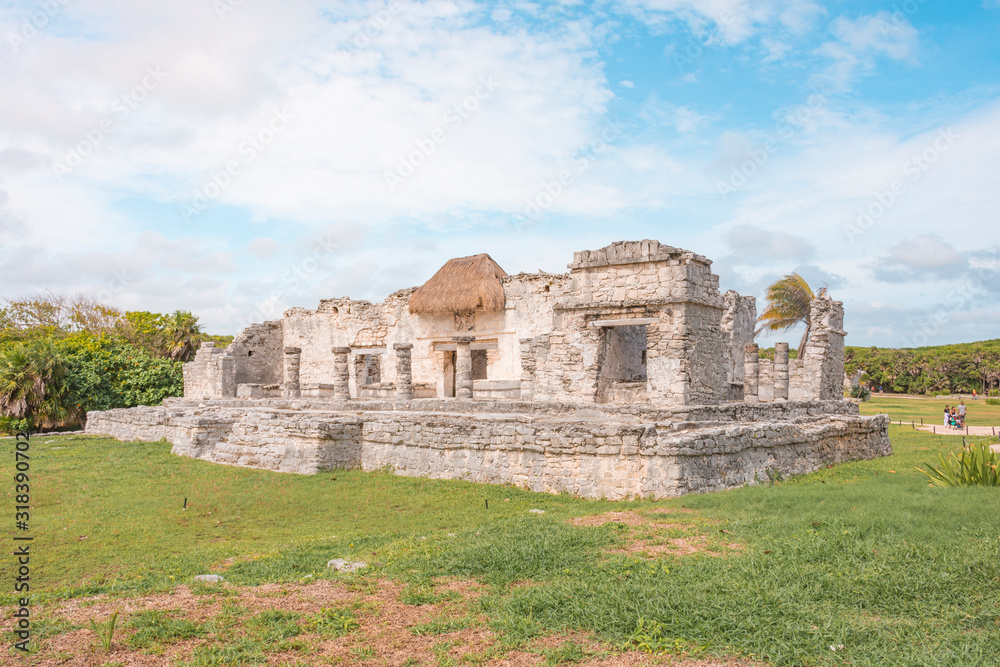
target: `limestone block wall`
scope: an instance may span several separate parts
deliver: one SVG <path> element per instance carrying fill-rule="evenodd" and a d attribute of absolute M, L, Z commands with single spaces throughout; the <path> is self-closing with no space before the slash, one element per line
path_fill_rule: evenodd
<path fill-rule="evenodd" d="M 637 495 L 659 497 L 683 495 L 687 493 L 714 491 L 767 481 L 773 475 L 785 476 L 811 473 L 825 466 L 855 460 L 886 456 L 892 453 L 887 433 L 887 417 L 880 415 L 875 417 L 829 417 L 809 423 L 797 424 L 785 422 L 742 424 L 700 430 L 693 434 L 659 434 L 653 446 L 642 449 L 647 463 L 640 476 L 643 481 Z"/>
<path fill-rule="evenodd" d="M 671 247 L 652 240 L 633 242 L 618 242 L 597 250 L 587 250 L 574 253 L 574 261 L 570 265 L 572 282 L 569 289 L 574 296 L 585 301 L 619 303 L 633 301 L 651 301 L 668 298 L 680 298 L 711 301 L 718 297 L 718 277 L 710 273 L 711 262 L 701 255 Z"/>
<path fill-rule="evenodd" d="M 832 300 L 827 294 L 812 300 L 810 315 L 813 327 L 806 349 L 802 373 L 801 383 L 808 397 L 831 400 L 842 396 L 845 352 L 844 351 L 844 311 L 842 302 Z"/>
<path fill-rule="evenodd" d="M 254 384 L 265 385 L 280 384 L 282 380 L 282 356 L 283 340 L 282 325 L 280 321 L 271 321 L 258 324 L 252 324 L 237 336 L 227 349 L 235 361 L 235 384 Z"/>
<path fill-rule="evenodd" d="M 723 301 L 718 292 L 718 277 L 711 273 L 711 262 L 697 254 L 649 241 L 614 243 L 598 250 L 575 252 L 568 283 L 562 287 L 565 295 L 553 304 L 552 330 L 521 338 L 522 395 L 541 400 L 564 400 L 574 402 L 605 401 L 619 396 L 632 403 L 642 394 L 648 402 L 674 405 L 723 402 L 728 398 L 729 384 L 726 372 L 728 361 L 727 341 L 722 331 Z M 601 331 L 635 317 L 645 327 L 645 391 L 608 392 L 604 353 L 608 334 Z M 730 336 L 745 337 L 743 313 L 733 319 Z M 748 303 L 741 300 L 738 308 L 745 309 Z"/>
<path fill-rule="evenodd" d="M 229 464 L 300 473 L 359 466 L 369 471 L 389 466 L 396 474 L 522 486 L 536 491 L 569 492 L 590 498 L 666 497 L 756 483 L 770 476 L 809 473 L 827 464 L 891 454 L 885 416 L 859 417 L 856 405 L 842 401 L 828 402 L 702 406 L 655 412 L 636 406 L 637 414 L 658 420 L 633 422 L 609 412 L 606 420 L 569 412 L 562 418 L 521 413 L 437 414 L 404 410 L 336 411 L 310 408 L 309 401 L 237 402 L 229 398 L 204 408 L 182 404 L 90 413 L 86 432 L 109 434 L 124 440 L 170 439 L 174 453 Z"/>
<path fill-rule="evenodd" d="M 744 357 L 744 348 L 746 344 L 754 342 L 754 333 L 757 319 L 755 297 L 745 297 L 730 289 L 724 296 L 724 309 L 721 324 L 726 356 L 727 400 L 743 400 L 742 386 L 745 378 Z"/>
<path fill-rule="evenodd" d="M 182 366 L 185 397 L 199 398 L 236 397 L 236 363 L 232 355 L 225 349 L 217 348 L 214 342 L 209 341 L 203 343 L 192 360 Z"/>
<path fill-rule="evenodd" d="M 123 441 L 153 441 L 166 440 L 173 444 L 173 452 L 197 458 L 201 458 L 226 436 L 233 421 L 212 411 L 199 411 L 187 409 L 175 409 L 157 406 L 87 412 L 86 433 L 108 435 Z"/>

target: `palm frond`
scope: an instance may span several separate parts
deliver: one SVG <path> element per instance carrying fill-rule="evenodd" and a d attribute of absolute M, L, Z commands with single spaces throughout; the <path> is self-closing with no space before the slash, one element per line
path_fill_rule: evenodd
<path fill-rule="evenodd" d="M 759 335 L 763 330 L 778 331 L 788 331 L 801 322 L 809 326 L 810 322 L 811 303 L 815 296 L 807 282 L 797 272 L 783 276 L 767 288 L 766 297 L 768 305 L 758 318 L 758 326 L 754 335 Z M 821 288 L 820 294 L 825 293 L 825 288 Z"/>

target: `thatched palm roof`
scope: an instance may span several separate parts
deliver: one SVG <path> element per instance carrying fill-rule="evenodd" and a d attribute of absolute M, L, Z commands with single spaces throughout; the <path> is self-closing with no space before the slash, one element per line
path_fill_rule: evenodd
<path fill-rule="evenodd" d="M 487 311 L 501 311 L 505 306 L 505 296 L 501 279 L 508 274 L 486 253 L 471 256 L 451 259 L 423 285 L 412 294 L 409 304 L 409 312 L 414 313 L 439 313 L 472 311 L 481 308 Z"/>

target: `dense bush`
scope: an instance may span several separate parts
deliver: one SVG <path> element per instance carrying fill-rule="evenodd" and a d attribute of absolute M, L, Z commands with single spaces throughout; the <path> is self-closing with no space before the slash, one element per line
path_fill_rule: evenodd
<path fill-rule="evenodd" d="M 231 342 L 233 336 L 211 336 L 202 332 L 195 316 L 186 311 L 163 314 L 141 311 L 123 311 L 84 295 L 65 297 L 55 293 L 23 297 L 0 304 L 0 431 L 8 432 L 77 424 L 85 420 L 86 411 L 159 404 L 165 397 L 182 395 L 183 389 L 181 363 L 189 359 L 202 341 L 211 340 L 223 346 Z"/>
<path fill-rule="evenodd" d="M 77 333 L 55 341 L 45 339 L 7 346 L 0 354 L 0 431 L 10 432 L 83 423 L 87 411 L 160 404 L 165 397 L 182 395 L 183 382 L 180 362 L 154 356 L 114 336 Z"/>
<path fill-rule="evenodd" d="M 68 398 L 82 418 L 87 411 L 144 405 L 157 405 L 166 397 L 182 395 L 183 390 L 182 363 L 155 356 L 111 336 L 94 337 L 88 334 L 76 334 L 56 343 L 67 366 Z"/>

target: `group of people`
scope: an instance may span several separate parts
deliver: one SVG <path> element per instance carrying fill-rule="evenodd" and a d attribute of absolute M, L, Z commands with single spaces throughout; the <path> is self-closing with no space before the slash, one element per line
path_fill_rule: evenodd
<path fill-rule="evenodd" d="M 963 399 L 957 406 L 945 406 L 944 411 L 944 427 L 963 428 L 965 424 L 966 412 L 966 406 Z"/>

